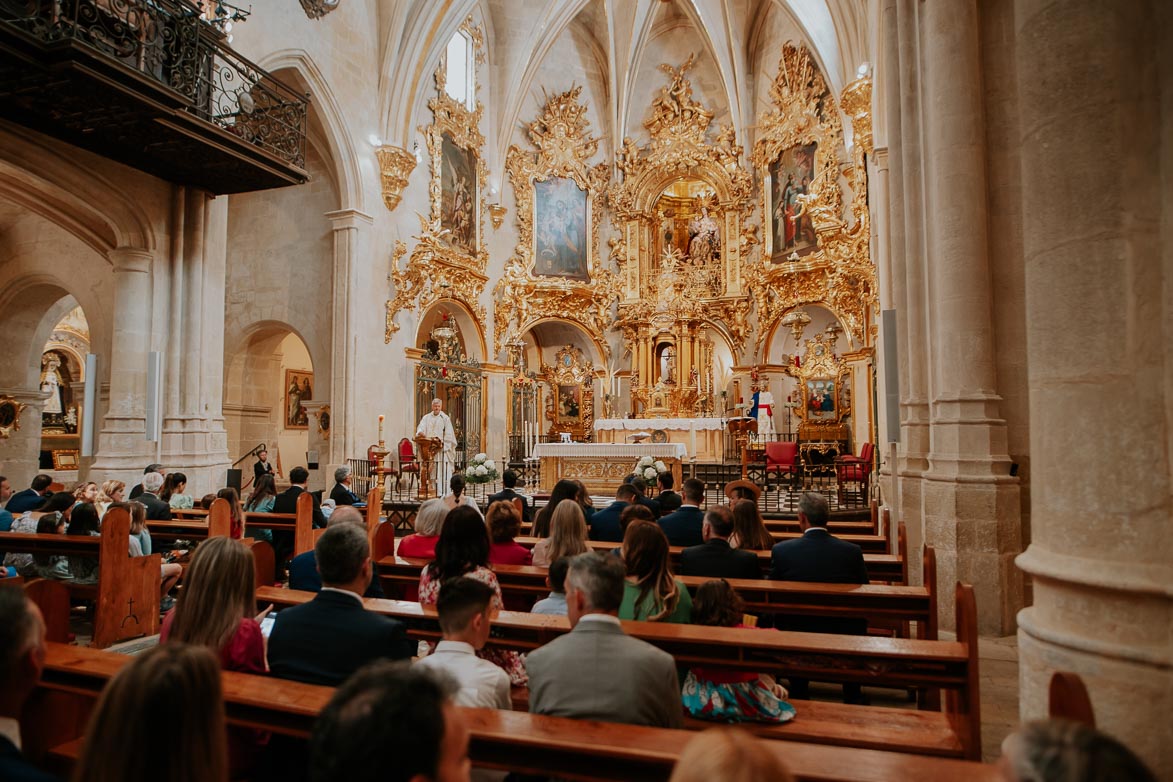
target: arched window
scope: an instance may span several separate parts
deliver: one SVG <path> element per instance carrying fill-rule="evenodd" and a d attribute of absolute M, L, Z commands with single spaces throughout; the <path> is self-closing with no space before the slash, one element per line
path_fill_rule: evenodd
<path fill-rule="evenodd" d="M 464 31 L 458 31 L 449 42 L 446 53 L 446 82 L 445 89 L 448 95 L 461 103 L 471 111 L 475 106 L 475 73 L 471 38 Z"/>

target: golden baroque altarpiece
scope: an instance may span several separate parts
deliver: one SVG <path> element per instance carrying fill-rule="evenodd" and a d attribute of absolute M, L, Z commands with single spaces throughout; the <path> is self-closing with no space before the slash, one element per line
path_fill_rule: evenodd
<path fill-rule="evenodd" d="M 856 350 L 869 351 L 876 335 L 877 277 L 869 252 L 867 157 L 872 151 L 870 78 L 863 77 L 846 86 L 838 102 L 851 121 L 854 143 L 847 147 L 836 101 L 807 48 L 786 43 L 770 92 L 771 108 L 758 118 L 755 144 L 748 160 L 758 177 L 759 193 L 731 127 L 710 128 L 714 113 L 695 99 L 686 74 L 695 62 L 691 55 L 681 67 L 660 66 L 668 77 L 644 124 L 650 139 L 642 146 L 627 137 L 616 156 L 620 180 L 611 183 L 607 162 L 590 162 L 598 152 L 578 86 L 546 97 L 541 114 L 526 127 L 532 150 L 510 147 L 505 166 L 516 197 L 518 242 L 494 289 L 493 352 L 514 349 L 528 330 L 546 320 L 570 321 L 585 330 L 609 365 L 608 331 L 619 329 L 631 361 L 629 376 L 633 409 L 642 417 L 720 414 L 713 374 L 715 344 L 723 342 L 738 366 L 767 364 L 768 341 L 787 316 L 806 304 L 825 306 L 839 318 Z M 429 104 L 436 118 L 425 131 L 431 163 L 431 219 L 421 218 L 421 233 L 404 269 L 398 268 L 407 246 L 396 242 L 391 276 L 397 294 L 387 305 L 387 340 L 398 328 L 393 316 L 407 305 L 423 309 L 444 298 L 460 302 L 484 325 L 486 312 L 478 300 L 487 282 L 483 223 L 486 174 L 482 156 L 481 103 L 470 110 L 444 93 L 443 63 L 436 77 L 439 93 Z M 565 192 L 585 194 L 586 222 L 578 245 L 586 260 L 575 273 L 559 274 L 539 269 L 543 229 L 539 188 L 567 179 Z M 449 207 L 443 174 L 445 142 L 475 156 L 475 239 L 471 248 L 455 243 L 444 220 Z M 608 258 L 599 258 L 598 235 L 605 203 L 616 230 Z M 479 32 L 466 23 L 477 44 L 477 63 L 484 58 Z"/>
<path fill-rule="evenodd" d="M 479 128 L 485 106 L 477 99 L 471 108 L 446 93 L 447 60 L 443 57 L 435 75 L 437 94 L 427 103 L 435 118 L 431 124 L 421 129 L 425 137 L 431 169 L 429 187 L 430 217 L 419 216 L 420 234 L 404 268 L 399 269 L 399 262 L 406 253 L 406 244 L 397 241 L 393 252 L 390 276 L 396 295 L 386 303 L 385 342 L 389 342 L 399 326 L 394 319 L 398 312 L 409 306 L 421 312 L 440 300 L 451 300 L 464 306 L 481 324 L 486 321 L 486 311 L 479 298 L 487 282 L 488 251 L 485 246 L 484 216 L 487 210 L 484 196 L 487 180 L 487 168 L 483 157 L 484 137 Z M 460 28 L 473 42 L 474 60 L 477 68 L 485 63 L 484 32 L 474 26 L 470 17 Z M 479 79 L 475 79 L 474 91 L 479 92 Z M 457 163 L 463 163 L 466 171 L 459 171 Z"/>

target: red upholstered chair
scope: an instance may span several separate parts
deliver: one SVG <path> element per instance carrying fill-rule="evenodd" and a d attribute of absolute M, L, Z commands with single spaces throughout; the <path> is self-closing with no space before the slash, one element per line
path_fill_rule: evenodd
<path fill-rule="evenodd" d="M 410 485 L 414 485 L 420 472 L 420 465 L 414 453 L 414 446 L 411 440 L 405 437 L 401 439 L 398 445 L 399 461 L 400 466 L 399 469 L 400 474 L 410 476 L 411 481 Z"/>
<path fill-rule="evenodd" d="M 792 485 L 798 474 L 798 442 L 776 441 L 767 441 L 765 445 L 766 466 L 765 471 L 767 484 L 771 475 L 776 474 L 779 478 L 788 477 Z"/>
<path fill-rule="evenodd" d="M 874 452 L 874 444 L 870 442 L 863 443 L 859 456 L 849 455 L 835 458 L 835 467 L 837 479 L 840 505 L 845 503 L 849 484 L 853 483 L 858 484 L 860 501 L 866 504 L 873 466 Z"/>

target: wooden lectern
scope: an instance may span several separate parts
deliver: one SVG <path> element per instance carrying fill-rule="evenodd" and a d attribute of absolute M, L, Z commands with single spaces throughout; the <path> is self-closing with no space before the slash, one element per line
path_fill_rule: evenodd
<path fill-rule="evenodd" d="M 430 486 L 436 454 L 442 450 L 443 444 L 439 438 L 430 438 L 423 435 L 416 435 L 414 441 L 419 449 L 419 455 L 421 464 L 419 490 L 418 499 L 423 500 L 430 498 Z"/>

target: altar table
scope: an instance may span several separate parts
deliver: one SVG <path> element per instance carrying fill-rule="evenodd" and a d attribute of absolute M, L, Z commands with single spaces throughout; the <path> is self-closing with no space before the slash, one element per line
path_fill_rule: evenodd
<path fill-rule="evenodd" d="M 582 481 L 589 493 L 612 496 L 625 477 L 633 472 L 637 462 L 645 455 L 663 461 L 674 477 L 676 488 L 682 483 L 682 463 L 687 455 L 686 447 L 679 443 L 633 444 L 611 443 L 539 443 L 534 448 L 532 456 L 540 461 L 539 488 L 545 491 L 552 490 L 558 480 L 569 479 Z"/>
<path fill-rule="evenodd" d="M 626 419 L 596 419 L 594 423 L 596 443 L 624 443 L 633 432 L 643 431 L 652 434 L 662 432 L 667 442 L 683 444 L 687 448 L 686 457 L 694 457 L 700 463 L 720 463 L 723 459 L 723 441 L 727 419 L 715 417 L 695 418 L 648 418 Z"/>

